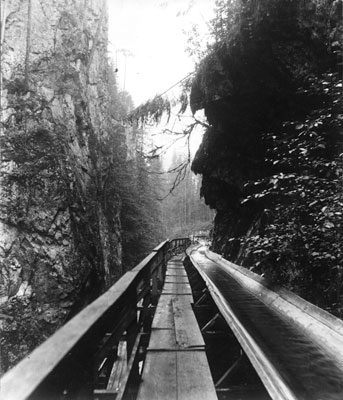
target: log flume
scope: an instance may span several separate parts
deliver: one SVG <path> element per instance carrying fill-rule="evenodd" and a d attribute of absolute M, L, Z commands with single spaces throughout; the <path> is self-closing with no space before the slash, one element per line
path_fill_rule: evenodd
<path fill-rule="evenodd" d="M 268 289 L 265 282 L 254 274 L 222 259 L 221 257 L 205 248 L 189 250 L 190 258 L 201 274 L 222 314 L 233 330 L 273 399 L 338 400 L 343 398 L 343 325 L 342 321 L 284 290 L 278 293 Z"/>
<path fill-rule="evenodd" d="M 286 290 L 272 286 L 262 278 L 243 268 L 228 262 L 202 245 L 192 244 L 190 238 L 179 238 L 162 242 L 141 263 L 127 273 L 106 292 L 83 310 L 21 362 L 0 379 L 0 399 L 5 400 L 35 399 L 39 400 L 130 399 L 149 400 L 154 399 L 199 400 L 236 398 L 229 387 L 224 397 L 218 386 L 238 366 L 239 360 L 215 383 L 210 347 L 201 335 L 219 316 L 253 366 L 266 390 L 266 398 L 277 400 L 343 400 L 343 322 Z M 216 314 L 206 325 L 193 315 L 201 301 L 195 294 L 200 286 L 202 297 L 207 296 L 217 309 Z M 188 266 L 185 270 L 181 262 L 186 259 Z"/>

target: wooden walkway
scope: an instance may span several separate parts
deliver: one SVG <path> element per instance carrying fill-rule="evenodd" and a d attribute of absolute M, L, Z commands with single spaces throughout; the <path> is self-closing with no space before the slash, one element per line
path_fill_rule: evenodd
<path fill-rule="evenodd" d="M 168 262 L 165 283 L 157 307 L 153 321 L 150 340 L 143 371 L 141 384 L 138 395 L 138 400 L 213 400 L 217 398 L 205 351 L 205 344 L 192 308 L 193 298 L 189 281 L 180 256 L 175 256 Z"/>

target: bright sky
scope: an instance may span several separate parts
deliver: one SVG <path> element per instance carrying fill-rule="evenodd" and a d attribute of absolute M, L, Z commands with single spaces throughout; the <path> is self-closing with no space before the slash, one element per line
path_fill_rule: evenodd
<path fill-rule="evenodd" d="M 184 30 L 189 31 L 194 23 L 198 25 L 203 36 L 202 43 L 206 42 L 206 22 L 213 17 L 214 0 L 108 0 L 109 8 L 109 49 L 118 69 L 117 77 L 119 88 L 127 90 L 131 95 L 136 106 L 155 96 L 162 93 L 189 73 L 194 70 L 194 62 L 185 51 L 187 44 L 187 35 L 183 33 Z"/>

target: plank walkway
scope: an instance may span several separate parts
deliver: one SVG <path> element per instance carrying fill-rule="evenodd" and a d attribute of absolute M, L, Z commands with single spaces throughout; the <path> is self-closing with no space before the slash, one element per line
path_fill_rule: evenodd
<path fill-rule="evenodd" d="M 152 325 L 151 335 L 144 366 L 141 383 L 137 400 L 215 400 L 217 397 L 210 371 L 205 351 L 205 344 L 192 308 L 193 298 L 189 281 L 180 256 L 175 256 L 169 261 L 164 286 L 156 310 Z"/>

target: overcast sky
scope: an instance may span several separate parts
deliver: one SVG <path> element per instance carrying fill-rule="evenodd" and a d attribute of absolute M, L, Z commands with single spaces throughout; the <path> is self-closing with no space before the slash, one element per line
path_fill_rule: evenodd
<path fill-rule="evenodd" d="M 193 24 L 197 24 L 205 34 L 206 22 L 211 18 L 215 0 L 108 0 L 109 6 L 109 50 L 117 64 L 118 72 L 117 76 L 120 89 L 126 89 L 131 95 L 136 106 L 158 94 L 162 93 L 189 73 L 194 70 L 194 63 L 185 50 L 187 46 L 187 37 L 182 30 L 190 30 Z"/>

